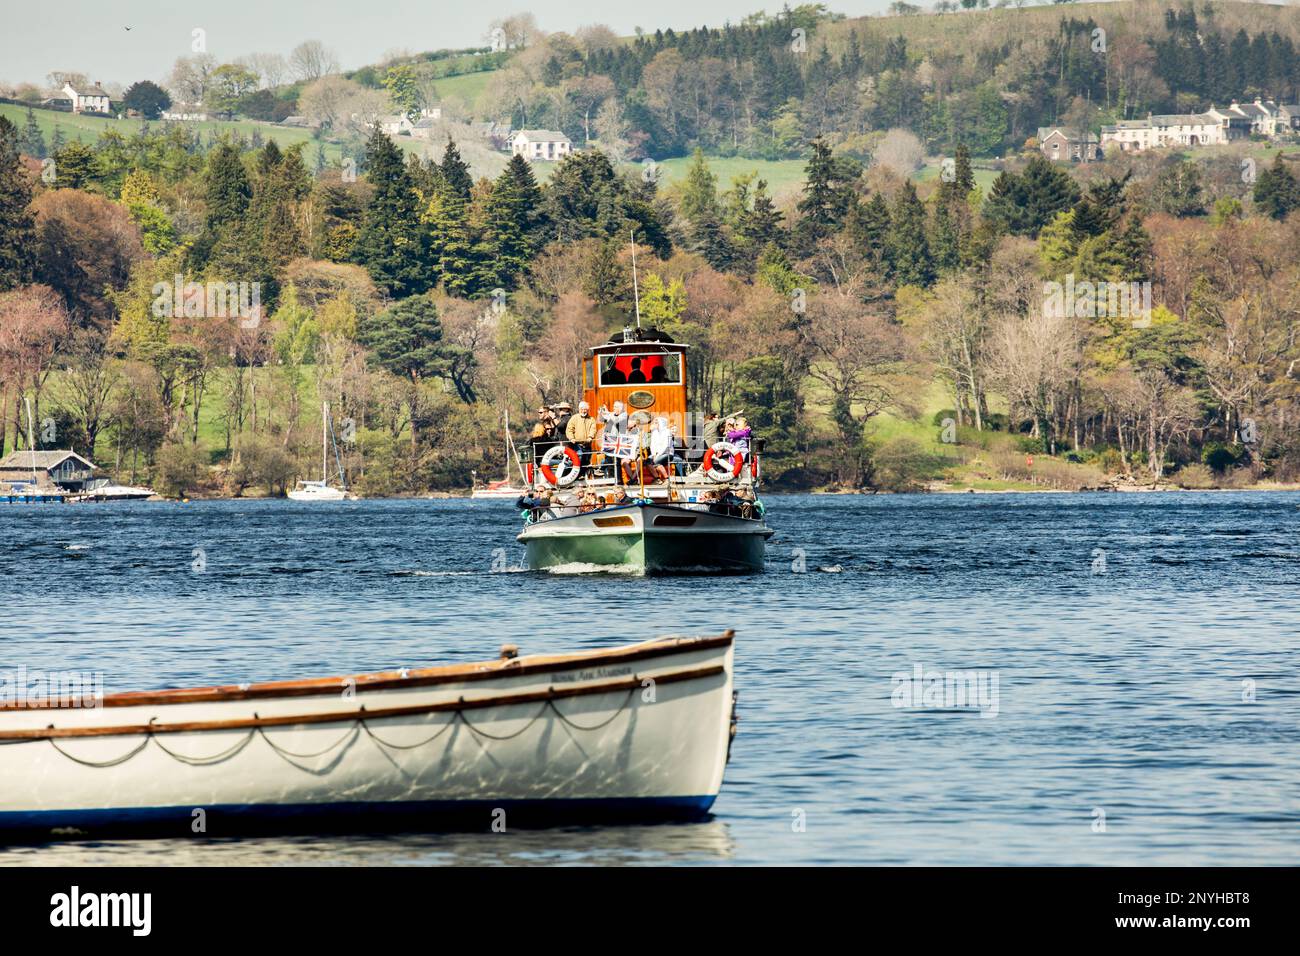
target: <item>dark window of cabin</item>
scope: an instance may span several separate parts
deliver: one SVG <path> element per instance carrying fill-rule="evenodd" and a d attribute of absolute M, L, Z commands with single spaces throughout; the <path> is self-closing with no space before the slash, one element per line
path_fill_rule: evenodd
<path fill-rule="evenodd" d="M 633 353 L 601 357 L 600 385 L 604 386 L 619 385 L 675 385 L 681 383 L 681 354 L 674 352 L 654 353 Z"/>

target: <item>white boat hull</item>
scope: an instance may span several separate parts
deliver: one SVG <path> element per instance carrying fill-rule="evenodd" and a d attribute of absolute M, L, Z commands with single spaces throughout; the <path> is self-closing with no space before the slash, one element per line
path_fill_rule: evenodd
<path fill-rule="evenodd" d="M 288 492 L 287 496 L 290 500 L 301 501 L 338 501 L 349 500 L 351 496 L 342 490 L 327 486 L 309 485 L 305 487 L 296 488 Z"/>
<path fill-rule="evenodd" d="M 513 826 L 562 820 L 693 818 L 705 815 L 719 792 L 728 753 L 732 715 L 732 635 L 652 641 L 612 650 L 313 681 L 108 696 L 94 709 L 0 706 L 0 832 L 90 834 L 141 831 L 190 834 L 199 818 L 211 837 L 250 829 L 347 826 L 375 829 L 391 819 L 423 828 Z"/>
<path fill-rule="evenodd" d="M 489 487 L 476 487 L 471 492 L 471 499 L 515 500 L 527 493 L 527 489 L 520 488 L 504 487 L 493 488 Z"/>

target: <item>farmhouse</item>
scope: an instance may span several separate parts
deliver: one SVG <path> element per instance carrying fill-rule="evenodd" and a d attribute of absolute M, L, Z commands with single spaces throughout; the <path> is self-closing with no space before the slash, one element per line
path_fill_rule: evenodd
<path fill-rule="evenodd" d="M 1047 158 L 1056 161 L 1093 161 L 1101 158 L 1101 147 L 1098 137 L 1090 132 L 1086 133 L 1066 127 L 1039 128 L 1038 135 L 1039 148 Z"/>
<path fill-rule="evenodd" d="M 70 83 L 65 83 L 62 89 L 64 96 L 71 101 L 72 113 L 94 113 L 107 114 L 111 112 L 109 94 L 97 83 L 92 86 L 75 87 Z"/>
<path fill-rule="evenodd" d="M 519 155 L 530 161 L 541 160 L 558 160 L 572 154 L 572 144 L 568 137 L 561 132 L 540 129 L 520 130 L 513 132 L 507 141 L 507 146 L 514 155 Z"/>
<path fill-rule="evenodd" d="M 410 135 L 413 129 L 414 125 L 406 114 L 389 114 L 378 117 L 376 122 L 370 126 L 377 125 L 384 134 L 389 136 Z"/>

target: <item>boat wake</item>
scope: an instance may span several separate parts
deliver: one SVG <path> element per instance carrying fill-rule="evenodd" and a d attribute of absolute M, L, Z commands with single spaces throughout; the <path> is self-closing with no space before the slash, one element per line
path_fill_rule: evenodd
<path fill-rule="evenodd" d="M 545 568 L 547 573 L 565 575 L 600 574 L 615 574 L 637 576 L 644 576 L 644 570 L 635 566 L 623 565 L 607 565 L 582 562 L 571 562 L 552 566 Z"/>

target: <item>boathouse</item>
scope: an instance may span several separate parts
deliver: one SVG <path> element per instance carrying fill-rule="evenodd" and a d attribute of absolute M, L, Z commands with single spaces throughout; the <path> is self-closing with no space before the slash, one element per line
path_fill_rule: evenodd
<path fill-rule="evenodd" d="M 95 465 L 71 450 L 17 450 L 0 459 L 0 483 L 31 483 L 34 472 L 37 488 L 57 488 L 67 491 L 80 491 L 93 477 Z"/>

